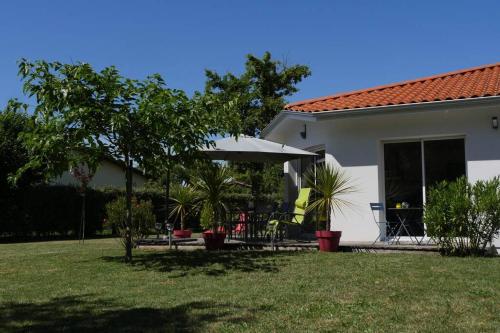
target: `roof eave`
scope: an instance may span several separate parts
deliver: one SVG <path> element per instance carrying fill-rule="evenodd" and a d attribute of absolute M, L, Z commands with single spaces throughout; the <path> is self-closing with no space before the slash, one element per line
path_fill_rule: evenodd
<path fill-rule="evenodd" d="M 313 112 L 309 111 L 302 111 L 282 110 L 263 130 L 260 135 L 265 138 L 282 121 L 286 118 L 292 117 L 299 120 L 310 121 L 314 121 L 332 118 L 340 118 L 356 116 L 367 116 L 383 114 L 387 112 L 410 112 L 427 111 L 431 108 L 445 108 L 450 106 L 457 107 L 477 105 L 500 104 L 500 96 L 488 96 L 486 97 L 477 97 L 471 98 L 450 100 L 425 102 L 405 104 L 401 104 L 350 109 L 317 111 Z"/>
<path fill-rule="evenodd" d="M 299 120 L 312 121 L 316 120 L 312 112 L 300 112 L 288 110 L 283 110 L 275 116 L 266 126 L 260 133 L 260 137 L 265 139 L 268 134 L 283 120 L 286 118 L 291 118 Z"/>

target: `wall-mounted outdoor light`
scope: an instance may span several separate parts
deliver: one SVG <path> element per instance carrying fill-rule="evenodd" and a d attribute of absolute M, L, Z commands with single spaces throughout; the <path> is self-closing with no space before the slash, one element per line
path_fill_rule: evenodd
<path fill-rule="evenodd" d="M 496 117 L 492 117 L 492 128 L 494 129 L 498 129 L 498 117 L 494 116 Z"/>
<path fill-rule="evenodd" d="M 307 135 L 307 128 L 305 123 L 304 126 L 304 130 L 300 132 L 300 136 L 304 139 L 306 139 Z"/>

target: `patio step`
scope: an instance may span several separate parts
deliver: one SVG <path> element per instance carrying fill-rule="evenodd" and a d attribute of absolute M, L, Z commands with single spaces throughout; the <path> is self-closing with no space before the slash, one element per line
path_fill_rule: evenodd
<path fill-rule="evenodd" d="M 434 245 L 398 244 L 392 244 L 365 242 L 341 242 L 339 250 L 343 252 L 419 252 L 434 253 L 438 252 L 438 247 Z M 272 250 L 271 243 L 263 241 L 246 241 L 233 239 L 226 242 L 225 246 L 227 250 Z M 317 241 L 303 241 L 288 240 L 275 242 L 275 247 L 279 250 L 297 251 L 304 250 L 314 251 L 319 249 Z M 188 238 L 186 239 L 172 239 L 172 247 L 176 249 L 204 249 L 204 242 L 202 238 Z M 152 239 L 141 239 L 136 243 L 140 247 L 168 247 L 169 243 L 168 239 Z"/>

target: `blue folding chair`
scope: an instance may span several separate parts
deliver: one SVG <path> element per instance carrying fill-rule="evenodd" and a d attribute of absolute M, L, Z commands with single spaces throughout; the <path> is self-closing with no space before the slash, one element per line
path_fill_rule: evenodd
<path fill-rule="evenodd" d="M 377 218 L 376 213 L 379 213 L 384 211 L 384 204 L 382 203 L 370 203 L 370 206 L 373 218 L 375 223 L 376 223 L 379 230 L 379 234 L 375 240 L 372 244 L 373 245 L 379 240 L 381 240 L 383 234 L 385 234 L 385 242 L 388 243 L 388 238 L 395 237 L 396 235 L 396 231 L 392 225 L 386 220 L 381 221 Z"/>

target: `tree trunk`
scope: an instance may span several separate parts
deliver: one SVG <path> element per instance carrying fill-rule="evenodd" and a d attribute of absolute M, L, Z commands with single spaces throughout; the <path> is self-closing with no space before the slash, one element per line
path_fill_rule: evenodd
<path fill-rule="evenodd" d="M 169 207 L 170 187 L 170 168 L 171 168 L 170 164 L 171 148 L 169 147 L 167 151 L 168 167 L 166 172 L 165 187 L 165 205 L 166 203 L 165 212 L 165 230 L 167 227 L 167 223 L 168 225 L 170 211 Z"/>
<path fill-rule="evenodd" d="M 165 202 L 166 206 L 165 213 L 165 227 L 166 229 L 169 220 L 170 210 L 169 204 L 170 190 L 170 166 L 167 170 L 166 174 L 165 187 Z"/>
<path fill-rule="evenodd" d="M 131 233 L 132 223 L 132 162 L 128 154 L 125 155 L 126 171 L 126 211 L 127 209 L 126 215 L 127 219 L 126 221 L 125 246 L 126 251 L 125 256 L 125 262 L 130 263 L 132 260 L 132 237 Z"/>
<path fill-rule="evenodd" d="M 83 245 L 85 238 L 85 232 L 86 212 L 86 188 L 85 186 L 82 190 L 82 197 L 81 216 L 81 233 L 79 238 L 81 239 Z"/>

